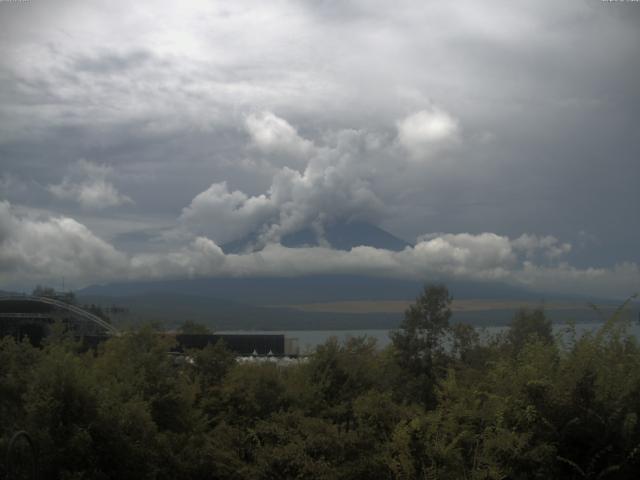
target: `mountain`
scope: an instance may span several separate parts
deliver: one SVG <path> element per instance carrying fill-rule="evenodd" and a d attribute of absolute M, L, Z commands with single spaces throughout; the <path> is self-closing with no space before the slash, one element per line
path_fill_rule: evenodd
<path fill-rule="evenodd" d="M 305 312 L 290 308 L 262 307 L 224 299 L 171 292 L 153 292 L 129 294 L 125 296 L 111 295 L 95 295 L 83 291 L 78 294 L 78 304 L 93 304 L 108 308 L 114 306 L 124 309 L 126 313 L 113 315 L 111 319 L 116 327 L 123 328 L 144 321 L 161 322 L 165 327 L 176 328 L 187 320 L 195 321 L 216 330 L 329 330 L 352 329 L 394 328 L 399 324 L 400 315 L 395 313 L 382 313 L 366 314 Z"/>
<path fill-rule="evenodd" d="M 177 279 L 159 281 L 137 282 L 122 282 L 91 286 L 79 291 L 78 295 L 91 295 L 125 297 L 130 297 L 148 294 L 177 294 L 219 299 L 253 305 L 275 305 L 360 300 L 413 300 L 420 292 L 424 282 L 412 280 L 354 275 L 317 275 L 313 276 L 287 277 L 211 278 Z M 498 283 L 456 282 L 448 282 L 448 287 L 454 298 L 491 298 L 533 300 L 551 297 L 533 294 L 524 290 Z"/>
<path fill-rule="evenodd" d="M 304 311 L 286 307 L 287 305 L 348 301 L 414 300 L 419 294 L 424 283 L 439 283 L 438 278 L 426 278 L 422 281 L 357 275 L 310 275 L 298 277 L 203 278 L 171 279 L 159 281 L 119 282 L 88 287 L 77 292 L 80 302 L 107 305 L 115 304 L 129 308 L 136 318 L 161 320 L 168 325 L 177 325 L 187 319 L 196 320 L 218 329 L 256 328 L 261 329 L 321 329 L 390 328 L 398 324 L 402 314 L 376 313 L 359 314 Z M 362 245 L 398 251 L 411 245 L 376 226 L 361 222 L 333 223 L 325 229 L 325 238 L 333 248 L 345 250 Z M 448 288 L 455 299 L 481 299 L 533 301 L 587 301 L 583 297 L 533 293 L 524 289 L 496 282 L 476 282 L 446 281 Z M 497 309 L 493 311 L 457 313 L 456 317 L 461 321 L 470 321 L 476 324 L 507 323 L 513 312 Z M 290 248 L 319 244 L 316 235 L 309 228 L 284 237 L 281 243 Z M 257 238 L 256 234 L 222 247 L 227 253 L 247 251 Z M 562 318 L 566 318 L 566 312 L 561 312 Z"/>
<path fill-rule="evenodd" d="M 349 250 L 354 247 L 361 246 L 368 246 L 395 251 L 400 251 L 411 244 L 405 240 L 401 239 L 382 229 L 368 223 L 352 221 L 354 222 L 335 222 L 326 226 L 324 230 L 324 238 L 332 248 L 340 250 Z M 309 246 L 319 246 L 320 244 L 317 234 L 310 228 L 306 228 L 284 236 L 281 240 L 281 244 L 290 248 L 295 248 Z M 258 234 L 252 234 L 241 239 L 226 244 L 221 247 L 225 253 L 240 253 L 251 249 L 258 239 Z"/>
<path fill-rule="evenodd" d="M 172 279 L 157 281 L 119 282 L 103 285 L 90 286 L 77 293 L 82 296 L 130 297 L 149 295 L 186 295 L 256 306 L 361 300 L 412 300 L 419 294 L 424 282 L 437 283 L 439 279 L 426 278 L 421 281 L 357 275 L 310 275 L 297 277 L 203 278 Z M 362 245 L 398 251 L 411 245 L 407 242 L 378 227 L 362 222 L 337 222 L 326 226 L 325 238 L 333 248 L 345 250 Z M 467 299 L 485 299 L 558 300 L 559 296 L 535 294 L 519 288 L 495 282 L 474 282 L 448 281 L 447 285 L 454 298 Z M 292 248 L 318 244 L 318 239 L 312 229 L 303 229 L 282 239 L 283 245 Z M 227 253 L 246 251 L 257 240 L 257 233 L 241 240 L 222 246 Z M 219 302 L 215 308 L 221 309 Z"/>
<path fill-rule="evenodd" d="M 290 277 L 209 278 L 179 279 L 147 282 L 123 282 L 91 286 L 79 291 L 80 295 L 118 296 L 127 297 L 152 293 L 156 294 L 171 293 L 221 299 L 255 305 L 269 305 L 349 300 L 384 299 L 412 299 L 419 293 L 420 283 L 415 281 L 366 277 L 349 275 L 318 275 L 316 276 Z"/>
<path fill-rule="evenodd" d="M 272 290 L 266 288 L 273 279 L 253 279 L 249 282 L 234 282 L 229 279 L 201 279 L 194 283 L 190 280 L 136 284 L 123 284 L 89 288 L 78 292 L 77 297 L 79 305 L 95 304 L 108 309 L 112 306 L 123 307 L 128 313 L 111 316 L 118 329 L 144 321 L 157 321 L 169 328 L 175 328 L 187 320 L 196 321 L 217 330 L 359 330 L 396 328 L 402 319 L 402 311 L 390 312 L 371 311 L 353 312 L 317 311 L 292 306 L 291 304 L 339 301 L 343 299 L 353 300 L 414 299 L 420 289 L 419 283 L 367 283 L 367 279 L 353 277 L 345 278 L 323 276 L 281 280 L 274 285 Z M 524 303 L 543 300 L 533 296 L 521 297 L 515 289 L 512 293 L 513 308 L 471 309 L 455 310 L 452 321 L 469 323 L 478 326 L 505 325 L 509 323 L 520 300 Z M 570 319 L 580 322 L 598 321 L 598 316 L 577 302 L 575 309 L 551 307 L 545 311 L 553 322 L 563 322 Z M 453 284 L 451 290 L 457 299 L 470 298 L 462 295 L 465 291 L 477 300 L 482 293 L 495 300 L 495 293 L 508 294 L 506 290 L 466 290 Z M 634 319 L 639 315 L 636 305 L 631 314 Z M 210 290 L 212 284 L 226 288 Z M 286 291 L 296 285 L 300 287 L 297 291 Z M 236 299 L 215 297 L 226 294 Z M 262 288 L 266 289 L 261 296 L 255 294 Z M 254 303 L 245 303 L 252 294 Z M 193 293 L 175 292 L 181 288 Z M 613 312 L 609 303 L 607 312 Z M 372 295 L 375 290 L 379 295 Z"/>

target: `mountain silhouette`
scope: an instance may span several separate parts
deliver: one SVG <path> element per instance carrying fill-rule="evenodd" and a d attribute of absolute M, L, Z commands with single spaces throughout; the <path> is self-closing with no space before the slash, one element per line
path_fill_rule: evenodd
<path fill-rule="evenodd" d="M 335 222 L 328 225 L 324 228 L 324 234 L 322 240 L 312 228 L 305 228 L 293 233 L 283 236 L 280 243 L 284 246 L 292 248 L 327 245 L 336 250 L 348 250 L 360 246 L 367 246 L 394 251 L 400 251 L 407 247 L 412 246 L 409 242 L 405 241 L 378 227 L 368 223 L 354 221 L 352 222 Z M 252 250 L 258 242 L 258 235 L 255 233 L 221 246 L 225 253 L 241 253 Z"/>

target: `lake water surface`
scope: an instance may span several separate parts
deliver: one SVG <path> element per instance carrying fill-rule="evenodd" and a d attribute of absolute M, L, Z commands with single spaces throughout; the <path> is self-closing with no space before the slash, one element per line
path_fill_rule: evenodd
<path fill-rule="evenodd" d="M 228 334 L 283 334 L 288 338 L 297 338 L 300 351 L 300 353 L 309 353 L 332 337 L 336 337 L 339 341 L 344 341 L 351 337 L 362 337 L 364 336 L 376 339 L 377 345 L 381 348 L 386 347 L 391 341 L 389 337 L 391 330 L 387 329 L 373 329 L 369 330 L 291 330 L 269 331 L 245 331 L 241 330 L 229 331 L 220 331 L 215 333 Z M 575 328 L 578 335 L 594 331 L 601 327 L 603 323 L 576 323 Z M 508 328 L 504 326 L 487 327 L 477 328 L 482 338 L 488 338 L 501 332 Z M 640 340 L 640 324 L 633 322 L 630 327 L 630 332 Z M 568 326 L 565 324 L 553 324 L 554 333 L 561 334 L 567 331 Z"/>

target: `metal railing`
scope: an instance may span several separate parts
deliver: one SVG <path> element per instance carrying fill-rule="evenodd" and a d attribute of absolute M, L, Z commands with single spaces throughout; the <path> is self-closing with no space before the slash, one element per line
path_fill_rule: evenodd
<path fill-rule="evenodd" d="M 76 306 L 48 297 L 39 297 L 24 295 L 11 295 L 7 296 L 1 296 L 0 301 L 31 301 L 43 303 L 63 309 L 75 314 L 82 318 L 93 322 L 104 328 L 109 333 L 113 335 L 118 335 L 119 333 L 117 329 L 101 318 Z"/>

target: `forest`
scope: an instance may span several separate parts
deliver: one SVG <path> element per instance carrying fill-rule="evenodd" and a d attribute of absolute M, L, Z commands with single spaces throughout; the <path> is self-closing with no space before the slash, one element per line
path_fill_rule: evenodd
<path fill-rule="evenodd" d="M 221 342 L 179 358 L 168 354 L 171 340 L 145 324 L 88 351 L 58 328 L 39 349 L 9 336 L 0 340 L 0 476 L 17 475 L 33 461 L 29 451 L 16 445 L 10 473 L 4 456 L 14 431 L 26 431 L 34 443 L 40 479 L 367 479 L 637 479 L 640 468 L 640 344 L 629 331 L 631 321 L 623 305 L 594 331 L 579 336 L 570 322 L 562 333 L 554 335 L 543 310 L 520 310 L 504 333 L 485 339 L 469 325 L 451 322 L 451 296 L 444 285 L 426 286 L 393 334 L 391 346 L 381 350 L 366 336 L 341 343 L 332 338 L 307 359 L 289 367 L 236 362 L 235 356 Z"/>

